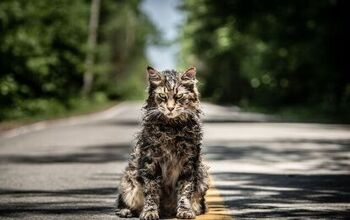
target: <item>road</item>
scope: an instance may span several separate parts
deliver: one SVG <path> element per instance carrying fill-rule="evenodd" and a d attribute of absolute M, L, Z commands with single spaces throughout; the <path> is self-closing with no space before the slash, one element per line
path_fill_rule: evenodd
<path fill-rule="evenodd" d="M 204 141 L 203 147 L 206 160 L 210 167 L 210 174 L 213 181 L 212 191 L 208 197 L 212 210 L 221 209 L 227 210 L 222 216 L 237 219 L 346 219 L 350 214 L 350 126 L 340 125 L 270 122 L 271 118 L 264 115 L 239 112 L 236 108 L 224 107 L 205 104 Z M 41 123 L 2 134 L 0 140 L 0 219 L 118 219 L 113 212 L 118 182 L 127 161 L 135 133 L 139 130 L 139 124 L 141 103 L 123 103 L 107 112 L 47 124 Z M 212 192 L 219 192 L 221 196 L 215 196 Z"/>

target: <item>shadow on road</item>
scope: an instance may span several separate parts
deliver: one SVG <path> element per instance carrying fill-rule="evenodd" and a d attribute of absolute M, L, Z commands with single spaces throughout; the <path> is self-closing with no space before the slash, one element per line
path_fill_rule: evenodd
<path fill-rule="evenodd" d="M 102 145 L 85 147 L 77 151 L 72 152 L 68 153 L 58 154 L 37 155 L 33 155 L 13 154 L 7 155 L 1 154 L 0 159 L 1 163 L 8 164 L 41 164 L 64 163 L 103 163 L 121 161 L 126 161 L 132 146 L 125 144 L 115 144 L 113 145 Z"/>
<path fill-rule="evenodd" d="M 350 210 L 341 205 L 350 202 L 350 180 L 349 175 L 297 175 L 246 173 L 213 173 L 215 179 L 234 181 L 239 183 L 228 186 L 216 186 L 225 197 L 225 201 L 229 207 L 233 207 L 235 211 L 234 216 L 240 219 L 245 218 L 284 218 L 288 217 L 313 218 L 318 219 L 322 217 L 329 217 L 329 219 L 341 219 L 350 214 Z"/>
<path fill-rule="evenodd" d="M 213 163 L 222 163 L 226 161 L 231 161 L 230 168 L 226 168 L 225 171 L 211 171 L 212 175 L 217 182 L 217 188 L 224 197 L 226 204 L 233 210 L 233 215 L 239 219 L 273 218 L 284 218 L 289 217 L 315 219 L 325 218 L 332 219 L 343 219 L 350 214 L 349 204 L 350 200 L 350 169 L 348 157 L 350 150 L 350 140 L 302 139 L 277 139 L 273 140 L 254 140 L 254 142 L 244 141 L 207 143 L 205 149 L 205 156 Z M 290 166 L 279 168 L 280 164 L 290 164 Z M 239 172 L 246 168 L 246 172 Z M 250 166 L 255 166 L 250 170 Z"/>
<path fill-rule="evenodd" d="M 349 154 L 350 150 L 350 139 L 311 139 L 283 138 L 285 139 L 243 140 L 234 140 L 230 141 L 214 140 L 205 143 L 204 148 L 205 157 L 218 167 L 211 169 L 211 174 L 215 180 L 216 186 L 224 198 L 227 205 L 233 211 L 233 215 L 239 219 L 273 218 L 315 218 L 344 219 L 350 212 L 349 208 L 350 198 Z M 99 187 L 88 188 L 84 187 L 58 190 L 43 190 L 0 186 L 0 196 L 3 201 L 0 208 L 0 216 L 7 217 L 20 217 L 34 215 L 71 215 L 75 216 L 90 215 L 108 215 L 113 216 L 114 202 L 121 173 L 104 173 L 105 165 L 124 162 L 128 159 L 131 145 L 125 144 L 108 144 L 67 148 L 69 150 L 53 153 L 23 154 L 22 152 L 0 155 L 0 163 L 7 166 L 11 166 L 14 170 L 29 166 L 34 175 L 47 175 L 43 173 L 37 173 L 35 169 L 39 166 L 46 167 L 48 171 L 52 165 L 65 166 L 87 165 L 93 167 L 104 165 L 95 174 L 85 181 L 90 181 L 92 186 L 99 186 L 101 179 L 105 183 Z M 212 203 L 213 208 L 220 205 Z M 219 168 L 220 163 L 224 168 Z"/>
<path fill-rule="evenodd" d="M 350 139 L 333 140 L 323 139 L 275 139 L 271 140 L 254 140 L 254 142 L 247 141 L 225 142 L 216 142 L 213 144 L 207 144 L 204 150 L 206 157 L 210 160 L 241 160 L 244 162 L 249 162 L 258 163 L 262 165 L 266 164 L 288 162 L 294 162 L 307 163 L 304 168 L 308 168 L 308 170 L 316 170 L 323 169 L 328 171 L 332 170 L 337 171 L 349 171 L 350 169 L 349 158 L 347 154 L 350 152 Z"/>
<path fill-rule="evenodd" d="M 33 185 L 33 189 L 26 189 L 13 187 L 9 188 L 0 187 L 0 196 L 1 200 L 0 207 L 0 217 L 21 218 L 38 215 L 43 216 L 53 216 L 62 215 L 71 217 L 74 216 L 78 217 L 94 215 L 103 216 L 108 215 L 111 217 L 115 216 L 114 211 L 114 203 L 117 192 L 117 186 L 119 182 L 121 173 L 120 172 L 110 173 L 103 173 L 98 171 L 82 177 L 81 181 L 88 181 L 90 185 L 97 186 L 102 185 L 101 187 L 89 188 L 72 188 L 77 187 L 77 183 L 69 189 L 55 190 L 38 190 L 37 186 Z M 75 147 L 74 150 L 68 153 L 58 153 L 26 155 L 20 153 L 8 155 L 1 154 L 0 158 L 1 164 L 8 166 L 14 167 L 30 169 L 30 173 L 25 174 L 30 178 L 39 177 L 39 180 L 45 180 L 50 186 L 50 178 L 47 172 L 50 172 L 50 167 L 73 165 L 73 170 L 77 165 L 90 166 L 91 163 L 91 169 L 103 163 L 108 163 L 125 162 L 127 159 L 132 146 L 125 144 L 115 144 L 113 145 L 105 145 L 87 146 L 79 148 Z M 71 177 L 66 174 L 58 185 L 70 186 Z M 45 169 L 45 173 L 39 173 L 34 170 L 37 165 Z"/>
<path fill-rule="evenodd" d="M 114 206 L 110 203 L 103 202 L 107 197 L 114 200 L 116 193 L 116 187 L 110 188 L 103 187 L 105 188 L 95 188 L 73 189 L 49 191 L 50 190 L 24 190 L 0 189 L 0 196 L 5 197 L 20 198 L 18 197 L 29 198 L 33 201 L 19 202 L 13 202 L 6 204 L 2 204 L 0 208 L 0 216 L 7 217 L 17 217 L 26 216 L 34 214 L 42 214 L 79 215 L 83 215 L 107 213 L 113 214 Z M 45 201 L 51 199 L 56 201 L 38 202 L 39 201 Z"/>

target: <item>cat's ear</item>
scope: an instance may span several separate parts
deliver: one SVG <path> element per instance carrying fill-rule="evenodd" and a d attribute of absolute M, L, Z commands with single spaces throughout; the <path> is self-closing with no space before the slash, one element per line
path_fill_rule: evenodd
<path fill-rule="evenodd" d="M 150 83 L 157 85 L 159 85 L 161 81 L 161 76 L 159 72 L 152 67 L 150 66 L 147 67 L 148 78 Z"/>
<path fill-rule="evenodd" d="M 195 81 L 196 79 L 196 68 L 194 67 L 192 67 L 188 69 L 181 75 L 181 80 L 186 81 Z"/>

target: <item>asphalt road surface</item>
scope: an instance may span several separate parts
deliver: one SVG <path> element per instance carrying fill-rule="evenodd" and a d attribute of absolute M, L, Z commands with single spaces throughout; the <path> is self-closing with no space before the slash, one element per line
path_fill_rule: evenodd
<path fill-rule="evenodd" d="M 226 214 L 236 219 L 257 219 L 261 218 L 280 219 L 346 219 L 350 214 L 350 127 L 343 125 L 268 122 L 274 119 L 264 115 L 244 113 L 235 108 L 217 106 L 205 104 L 204 147 L 205 157 L 210 166 L 210 173 L 213 180 L 213 188 L 219 192 L 225 204 Z M 50 123 L 40 123 L 0 134 L 0 219 L 118 219 L 114 214 L 114 202 L 120 176 L 126 165 L 133 138 L 139 127 L 139 122 L 141 103 L 124 103 L 102 113 Z M 211 205 L 215 208 L 215 200 Z"/>

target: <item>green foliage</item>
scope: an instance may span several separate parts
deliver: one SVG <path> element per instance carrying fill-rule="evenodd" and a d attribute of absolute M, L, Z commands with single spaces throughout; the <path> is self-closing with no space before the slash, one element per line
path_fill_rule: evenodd
<path fill-rule="evenodd" d="M 284 1 L 270 0 L 266 1 L 252 0 L 213 1 L 207 0 L 183 1 L 182 9 L 187 12 L 187 19 L 182 36 L 182 65 L 194 65 L 198 67 L 204 85 L 202 93 L 205 98 L 217 102 L 238 104 L 242 106 L 260 106 L 273 108 L 280 106 L 317 106 L 320 111 L 324 109 L 331 112 L 339 111 L 350 108 L 349 102 L 350 98 L 348 90 L 350 86 L 349 77 L 345 70 L 343 42 L 345 41 L 346 1 L 330 1 L 326 0 L 318 1 Z"/>
<path fill-rule="evenodd" d="M 99 37 L 100 41 L 100 48 L 97 54 L 98 65 L 96 70 L 97 74 L 96 85 L 95 89 L 99 89 L 107 92 L 108 97 L 112 98 L 129 99 L 136 99 L 141 98 L 144 93 L 144 79 L 145 67 L 147 63 L 145 56 L 145 52 L 146 44 L 159 36 L 156 28 L 145 15 L 140 11 L 139 6 L 141 1 L 137 0 L 127 1 L 113 1 L 102 1 L 101 14 L 101 23 L 103 24 L 100 29 Z M 105 85 L 112 82 L 113 85 L 106 88 Z"/>
<path fill-rule="evenodd" d="M 0 2 L 0 43 L 0 60 L 1 64 L 0 87 L 0 103 L 2 107 L 0 118 L 6 117 L 5 113 L 15 111 L 14 115 L 41 113 L 46 105 L 49 110 L 54 105 L 56 110 L 64 107 L 55 107 L 65 102 L 68 96 L 78 93 L 81 83 L 81 73 L 83 70 L 83 61 L 85 56 L 83 43 L 86 39 L 88 10 L 88 6 L 82 1 L 70 1 L 66 0 L 54 1 L 49 0 L 37 1 L 20 1 L 9 0 Z M 56 101 L 48 101 L 53 98 Z M 22 114 L 19 109 L 23 110 Z"/>
<path fill-rule="evenodd" d="M 88 25 L 90 13 L 90 1 L 82 0 L 44 0 L 36 1 L 14 0 L 1 0 L 0 6 L 0 120 L 4 119 L 25 117 L 49 113 L 59 113 L 77 107 L 74 103 L 82 104 L 79 100 L 85 68 L 85 61 L 87 48 Z M 96 51 L 96 64 L 94 68 L 94 77 L 93 92 L 90 98 L 93 102 L 96 98 L 101 100 L 121 98 L 140 97 L 143 91 L 137 88 L 144 82 L 144 68 L 146 61 L 144 51 L 148 39 L 157 35 L 157 31 L 145 15 L 139 9 L 141 0 L 102 0 L 101 5 L 98 39 L 98 45 Z"/>

